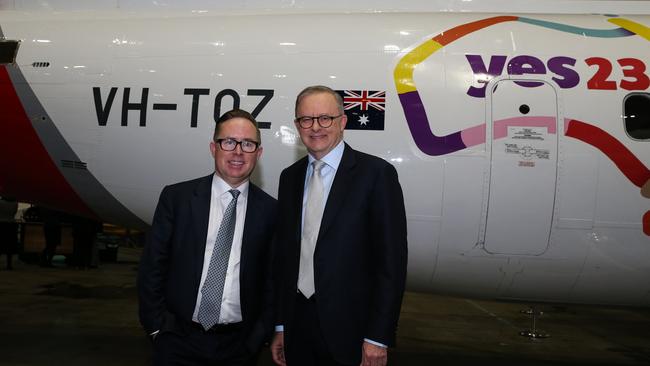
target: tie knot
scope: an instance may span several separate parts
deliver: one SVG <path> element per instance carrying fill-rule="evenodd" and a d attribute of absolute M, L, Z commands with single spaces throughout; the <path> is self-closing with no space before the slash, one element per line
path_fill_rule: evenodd
<path fill-rule="evenodd" d="M 314 160 L 312 164 L 313 164 L 314 169 L 315 173 L 321 174 L 320 173 L 321 168 L 326 164 L 322 161 L 318 160 Z"/>
<path fill-rule="evenodd" d="M 231 193 L 231 194 L 235 200 L 237 199 L 240 193 L 240 191 L 235 189 L 231 189 L 233 190 L 230 190 L 227 192 Z"/>

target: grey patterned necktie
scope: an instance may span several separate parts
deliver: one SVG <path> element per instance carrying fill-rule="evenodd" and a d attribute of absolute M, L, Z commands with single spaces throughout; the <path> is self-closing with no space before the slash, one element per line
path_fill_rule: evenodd
<path fill-rule="evenodd" d="M 199 322 L 206 331 L 218 323 L 220 316 L 221 304 L 229 258 L 235 229 L 236 219 L 236 211 L 237 199 L 240 192 L 234 189 L 229 191 L 233 197 L 226 209 L 219 229 L 210 261 L 206 278 L 201 290 L 202 297 L 198 315 Z"/>
<path fill-rule="evenodd" d="M 310 298 L 315 292 L 315 287 L 313 263 L 313 259 L 317 240 L 321 223 L 324 206 L 323 200 L 324 190 L 321 174 L 321 169 L 326 164 L 319 160 L 316 160 L 312 163 L 314 168 L 308 187 L 308 196 L 305 210 L 305 214 L 301 239 L 301 247 L 298 282 L 298 289 L 306 298 Z"/>

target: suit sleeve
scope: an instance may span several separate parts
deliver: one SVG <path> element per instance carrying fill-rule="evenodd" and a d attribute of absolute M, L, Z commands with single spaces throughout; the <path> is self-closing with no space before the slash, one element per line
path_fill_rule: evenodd
<path fill-rule="evenodd" d="M 161 329 L 166 308 L 165 299 L 165 285 L 168 271 L 171 237 L 173 233 L 174 211 L 169 187 L 165 187 L 162 192 L 155 212 L 151 229 L 149 233 L 139 266 L 138 277 L 139 314 L 141 323 L 148 334 Z"/>
<path fill-rule="evenodd" d="M 264 298 L 262 320 L 265 331 L 265 340 L 269 340 L 273 332 L 275 321 L 274 305 L 276 296 L 274 283 L 276 282 L 273 271 L 276 253 L 274 248 L 275 242 L 274 238 L 277 216 L 277 203 L 274 199 L 269 206 L 269 214 L 267 215 L 268 221 L 267 226 L 268 228 L 266 236 L 268 240 L 269 249 L 267 259 L 265 271 Z"/>
<path fill-rule="evenodd" d="M 381 169 L 372 194 L 371 215 L 371 227 L 372 257 L 374 272 L 374 287 L 371 295 L 369 320 L 366 338 L 390 346 L 394 345 L 397 326 L 405 284 L 407 264 L 407 228 L 403 194 L 395 168 L 389 164 L 385 164 Z"/>

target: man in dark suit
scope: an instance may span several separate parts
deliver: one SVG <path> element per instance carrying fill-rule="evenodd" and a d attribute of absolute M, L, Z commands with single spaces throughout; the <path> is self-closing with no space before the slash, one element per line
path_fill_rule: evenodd
<path fill-rule="evenodd" d="M 260 133 L 255 120 L 247 111 L 235 110 L 224 113 L 217 122 L 210 148 L 215 161 L 215 173 L 205 177 L 168 186 L 162 191 L 139 268 L 138 285 L 141 323 L 153 342 L 153 365 L 254 365 L 260 348 L 273 331 L 273 315 L 271 309 L 270 246 L 274 231 L 277 205 L 274 199 L 250 182 L 249 178 L 262 152 Z"/>
<path fill-rule="evenodd" d="M 309 154 L 284 170 L 280 177 L 278 203 L 281 216 L 278 223 L 277 242 L 278 247 L 276 268 L 279 274 L 277 297 L 276 333 L 271 346 L 273 359 L 279 365 L 300 366 L 325 365 L 375 366 L 387 364 L 387 346 L 393 346 L 405 283 L 407 256 L 406 219 L 402 192 L 395 168 L 382 159 L 354 150 L 343 141 L 343 132 L 347 121 L 341 98 L 335 91 L 323 86 L 305 88 L 297 97 L 295 125 Z"/>

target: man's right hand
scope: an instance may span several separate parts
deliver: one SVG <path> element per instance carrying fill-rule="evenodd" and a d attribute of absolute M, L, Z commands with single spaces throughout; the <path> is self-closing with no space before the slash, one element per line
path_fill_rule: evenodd
<path fill-rule="evenodd" d="M 283 332 L 276 332 L 272 341 L 271 346 L 271 350 L 273 361 L 278 365 L 282 366 L 286 366 L 286 361 L 284 351 L 284 336 Z"/>

